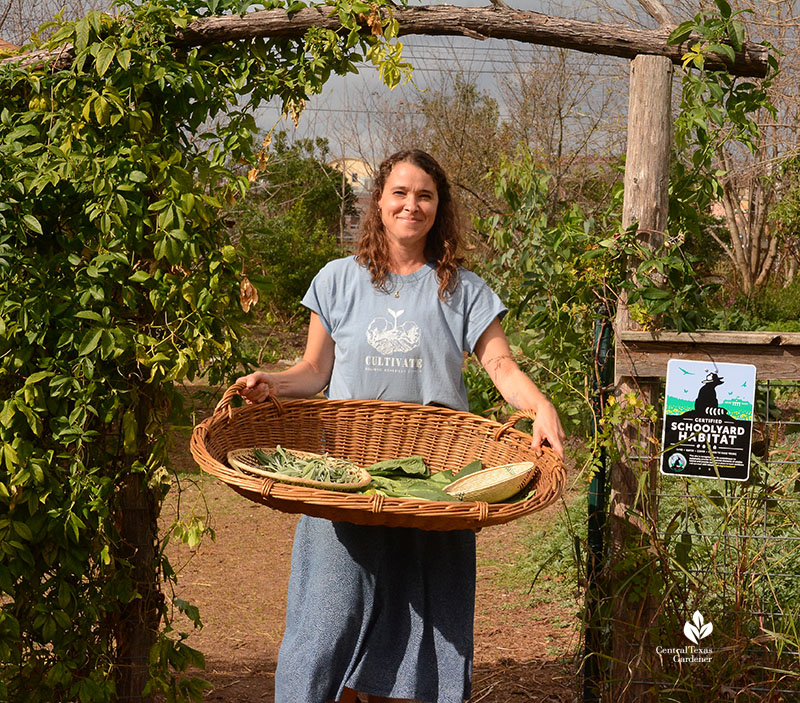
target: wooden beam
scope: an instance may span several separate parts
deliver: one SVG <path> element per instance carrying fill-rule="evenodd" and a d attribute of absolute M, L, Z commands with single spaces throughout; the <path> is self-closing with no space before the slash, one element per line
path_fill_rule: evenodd
<path fill-rule="evenodd" d="M 664 107 L 671 104 L 673 67 L 670 62 L 656 56 L 640 56 L 630 65 L 630 83 L 627 134 L 628 139 L 624 180 L 624 199 L 622 217 L 622 228 L 628 230 L 635 222 L 650 248 L 656 248 L 662 243 L 669 209 L 669 166 L 672 143 L 672 125 L 671 112 Z"/>
<path fill-rule="evenodd" d="M 800 380 L 800 333 L 756 332 L 700 332 L 694 333 L 618 331 L 615 358 L 617 375 L 641 378 L 657 378 L 666 376 L 667 363 L 671 359 L 692 359 L 701 361 L 751 364 L 755 365 L 757 378 L 767 380 Z"/>
<path fill-rule="evenodd" d="M 398 22 L 400 35 L 469 36 L 477 39 L 496 38 L 570 49 L 587 53 L 607 55 L 630 59 L 643 54 L 666 56 L 675 64 L 679 64 L 684 54 L 697 37 L 691 37 L 681 45 L 667 46 L 668 29 L 642 30 L 623 25 L 612 25 L 551 16 L 534 12 L 493 7 L 473 8 L 444 5 L 392 9 Z M 264 37 L 302 38 L 307 30 L 315 26 L 337 30 L 342 29 L 338 17 L 329 6 L 303 8 L 290 16 L 282 9 L 266 10 L 246 14 L 205 17 L 194 21 L 172 41 L 177 46 L 202 45 Z M 736 76 L 764 77 L 768 71 L 767 48 L 751 42 L 745 42 L 742 51 L 736 52 L 734 62 L 719 54 L 709 54 L 705 63 L 708 68 L 726 69 Z M 40 52 L 4 59 L 0 63 L 22 60 L 24 65 L 60 60 L 59 68 L 72 58 L 72 47 L 66 46 L 52 52 Z"/>
<path fill-rule="evenodd" d="M 552 16 L 530 11 L 492 7 L 471 8 L 448 5 L 394 8 L 393 13 L 399 24 L 399 35 L 447 35 L 505 39 L 631 59 L 640 54 L 666 55 L 674 64 L 679 64 L 687 50 L 699 38 L 691 37 L 681 45 L 667 46 L 668 29 L 640 30 L 624 25 L 612 25 Z M 203 18 L 191 23 L 179 37 L 178 42 L 192 45 L 212 43 L 263 36 L 300 38 L 311 26 L 320 26 L 336 30 L 340 27 L 338 17 L 331 7 L 305 8 L 289 16 L 282 10 L 266 10 L 243 15 L 228 15 Z M 732 63 L 721 54 L 710 54 L 705 64 L 711 68 L 726 68 L 734 75 L 761 77 L 767 74 L 767 48 L 747 41 Z"/>
<path fill-rule="evenodd" d="M 669 210 L 669 168 L 672 137 L 671 109 L 673 66 L 665 56 L 641 55 L 631 62 L 627 131 L 628 135 L 624 179 L 624 195 L 621 227 L 626 230 L 636 223 L 640 243 L 650 251 L 657 250 L 663 242 Z M 624 290 L 618 302 L 615 324 L 615 332 L 632 329 L 627 306 L 627 297 Z M 630 259 L 625 263 L 629 276 L 634 277 L 640 261 Z M 654 275 L 652 284 L 663 288 L 664 282 Z M 639 286 L 645 281 L 638 281 Z"/>

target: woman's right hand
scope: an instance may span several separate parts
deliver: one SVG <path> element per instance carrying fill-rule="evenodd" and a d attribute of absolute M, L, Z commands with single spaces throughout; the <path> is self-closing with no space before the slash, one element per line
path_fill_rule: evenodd
<path fill-rule="evenodd" d="M 245 383 L 245 387 L 239 391 L 240 394 L 248 404 L 264 402 L 273 392 L 273 387 L 270 375 L 264 372 L 258 371 L 240 378 L 236 381 Z"/>

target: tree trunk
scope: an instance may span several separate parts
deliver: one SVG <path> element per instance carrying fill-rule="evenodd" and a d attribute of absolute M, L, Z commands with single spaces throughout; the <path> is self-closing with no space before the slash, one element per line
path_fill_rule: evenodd
<path fill-rule="evenodd" d="M 725 214 L 725 222 L 730 235 L 730 246 L 722 246 L 740 276 L 742 291 L 748 295 L 765 282 L 770 275 L 778 253 L 779 235 L 769 229 L 767 215 L 775 196 L 774 192 L 765 175 L 758 171 L 749 175 L 746 190 L 743 186 L 742 177 L 737 178 L 731 158 L 723 148 L 717 152 L 727 175 L 722 185 L 722 202 Z"/>
<path fill-rule="evenodd" d="M 595 54 L 602 54 L 631 59 L 641 54 L 662 55 L 677 65 L 696 38 L 692 37 L 681 45 L 667 46 L 668 29 L 641 30 L 622 25 L 612 25 L 550 16 L 534 12 L 492 7 L 472 8 L 442 5 L 392 9 L 392 14 L 398 21 L 400 35 L 470 36 L 477 39 L 496 38 L 564 48 Z M 337 30 L 342 29 L 337 14 L 329 7 L 303 8 L 290 16 L 282 9 L 201 18 L 193 22 L 174 39 L 175 45 L 203 45 L 261 37 L 283 37 L 300 39 L 309 28 L 316 26 Z M 766 75 L 768 68 L 766 47 L 746 41 L 741 51 L 736 51 L 733 63 L 722 54 L 707 54 L 706 68 L 726 69 L 734 75 L 761 77 Z M 56 52 L 33 52 L 24 58 L 24 64 L 59 60 L 59 66 L 72 60 L 72 47 L 66 46 Z"/>
<path fill-rule="evenodd" d="M 148 663 L 150 650 L 155 643 L 159 625 L 162 597 L 158 584 L 157 557 L 157 504 L 155 498 L 146 486 L 144 475 L 137 473 L 127 475 L 119 490 L 120 506 L 120 533 L 121 543 L 120 556 L 132 565 L 132 576 L 138 596 L 125 606 L 121 612 L 116 635 L 117 645 L 116 665 L 117 669 L 117 694 L 120 701 L 132 701 L 146 703 L 152 699 L 142 695 L 149 678 Z"/>
<path fill-rule="evenodd" d="M 618 429 L 622 460 L 611 468 L 610 530 L 612 614 L 611 700 L 638 702 L 654 699 L 646 684 L 639 682 L 648 680 L 648 661 L 654 653 L 647 635 L 653 604 L 649 598 L 634 600 L 628 593 L 614 591 L 627 577 L 614 567 L 618 558 L 631 555 L 630 549 L 643 550 L 649 527 L 656 519 L 656 501 L 653 496 L 639 493 L 641 472 L 648 473 L 647 488 L 650 494 L 656 491 L 658 479 L 658 466 L 649 448 L 642 449 L 639 433 L 652 435 L 654 428 L 649 426 L 640 429 L 633 423 L 625 423 Z M 631 63 L 628 120 L 628 141 L 624 188 L 623 226 L 627 228 L 636 222 L 644 245 L 653 248 L 660 244 L 666 227 L 668 211 L 669 159 L 671 141 L 671 105 L 672 65 L 667 57 L 641 55 Z M 615 380 L 618 399 L 633 392 L 647 404 L 655 399 L 656 385 L 639 384 L 639 379 L 622 376 Z M 616 323 L 617 332 L 633 328 L 624 298 L 618 308 Z M 631 275 L 636 262 L 630 262 Z"/>

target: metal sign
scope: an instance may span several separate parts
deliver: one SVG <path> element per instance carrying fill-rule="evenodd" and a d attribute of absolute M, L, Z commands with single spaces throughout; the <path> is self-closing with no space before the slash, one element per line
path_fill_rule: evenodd
<path fill-rule="evenodd" d="M 754 365 L 671 359 L 668 363 L 664 408 L 661 468 L 661 474 L 745 481 L 749 479 L 756 369 Z"/>

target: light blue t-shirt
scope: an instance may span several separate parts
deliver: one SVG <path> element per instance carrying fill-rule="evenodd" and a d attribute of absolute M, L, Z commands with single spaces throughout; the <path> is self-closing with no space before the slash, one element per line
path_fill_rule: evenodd
<path fill-rule="evenodd" d="M 458 410 L 469 410 L 462 372 L 464 352 L 471 354 L 479 338 L 496 317 L 502 318 L 507 310 L 498 297 L 480 277 L 464 269 L 459 269 L 459 280 L 455 292 L 443 302 L 438 296 L 439 283 L 434 265 L 429 263 L 410 275 L 394 275 L 389 279 L 386 292 L 376 289 L 372 284 L 369 270 L 350 256 L 330 262 L 317 274 L 301 303 L 318 314 L 322 324 L 335 342 L 335 359 L 331 379 L 326 394 L 330 399 L 378 399 L 441 405 Z"/>

